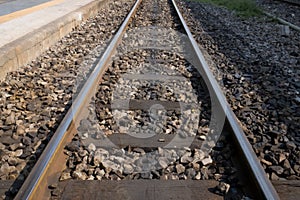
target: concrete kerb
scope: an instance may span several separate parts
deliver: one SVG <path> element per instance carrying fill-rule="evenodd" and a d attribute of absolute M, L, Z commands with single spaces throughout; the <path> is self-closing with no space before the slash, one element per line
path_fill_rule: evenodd
<path fill-rule="evenodd" d="M 72 29 L 79 25 L 83 21 L 84 21 L 90 17 L 95 16 L 99 10 L 103 5 L 110 0 L 103 0 L 101 1 L 94 1 L 46 25 L 41 27 L 10 43 L 0 48 L 0 80 L 3 80 L 8 72 L 16 70 L 20 67 L 26 64 L 34 59 L 53 45 L 63 37 L 72 31 Z"/>

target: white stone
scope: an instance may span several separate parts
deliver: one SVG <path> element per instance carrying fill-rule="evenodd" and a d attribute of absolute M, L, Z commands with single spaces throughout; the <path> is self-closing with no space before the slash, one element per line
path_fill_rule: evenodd
<path fill-rule="evenodd" d="M 212 157 L 208 157 L 206 158 L 205 158 L 201 161 L 204 166 L 205 166 L 212 163 L 214 161 L 210 158 Z"/>
<path fill-rule="evenodd" d="M 92 143 L 91 142 L 88 146 L 88 150 L 91 152 L 94 152 L 96 150 L 96 146 Z"/>

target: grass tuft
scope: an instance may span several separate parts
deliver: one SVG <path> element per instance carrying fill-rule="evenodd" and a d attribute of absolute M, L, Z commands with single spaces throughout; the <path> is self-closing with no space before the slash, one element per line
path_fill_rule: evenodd
<path fill-rule="evenodd" d="M 195 1 L 206 3 L 211 3 L 219 6 L 223 6 L 229 9 L 229 10 L 233 10 L 237 12 L 238 15 L 244 17 L 259 16 L 263 13 L 262 12 L 257 6 L 254 0 L 192 0 Z"/>

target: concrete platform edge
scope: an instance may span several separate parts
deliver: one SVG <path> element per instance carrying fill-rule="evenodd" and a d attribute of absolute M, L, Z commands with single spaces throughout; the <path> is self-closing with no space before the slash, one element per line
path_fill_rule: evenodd
<path fill-rule="evenodd" d="M 95 16 L 99 10 L 102 6 L 110 0 L 106 0 L 98 1 L 96 0 L 92 2 L 44 26 L 4 46 L 0 48 L 0 80 L 4 80 L 4 79 L 8 72 L 18 70 L 22 66 L 28 63 L 36 58 L 44 52 L 51 46 L 58 42 L 62 38 L 72 31 L 72 29 L 79 25 L 82 22 L 86 20 L 90 17 Z"/>

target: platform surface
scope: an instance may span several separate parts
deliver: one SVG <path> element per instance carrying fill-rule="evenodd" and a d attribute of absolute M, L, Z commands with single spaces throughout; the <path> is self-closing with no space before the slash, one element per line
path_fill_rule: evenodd
<path fill-rule="evenodd" d="M 50 4 L 44 8 L 40 9 L 33 10 L 30 12 L 0 24 L 0 48 L 18 39 L 29 33 L 58 19 L 69 13 L 70 13 L 91 2 L 95 0 L 66 0 L 62 1 L 58 0 L 56 1 L 49 1 L 55 4 Z M 80 13 L 78 13 L 78 18 L 81 18 Z M 7 16 L 1 16 L 0 19 L 3 18 Z M 22 6 L 26 7 L 26 3 Z M 4 4 L 0 4 L 0 8 L 1 6 Z"/>
<path fill-rule="evenodd" d="M 14 0 L 0 0 L 0 16 L 6 15 L 14 12 L 22 10 L 36 6 L 44 3 L 47 2 L 52 1 L 50 0 Z"/>

